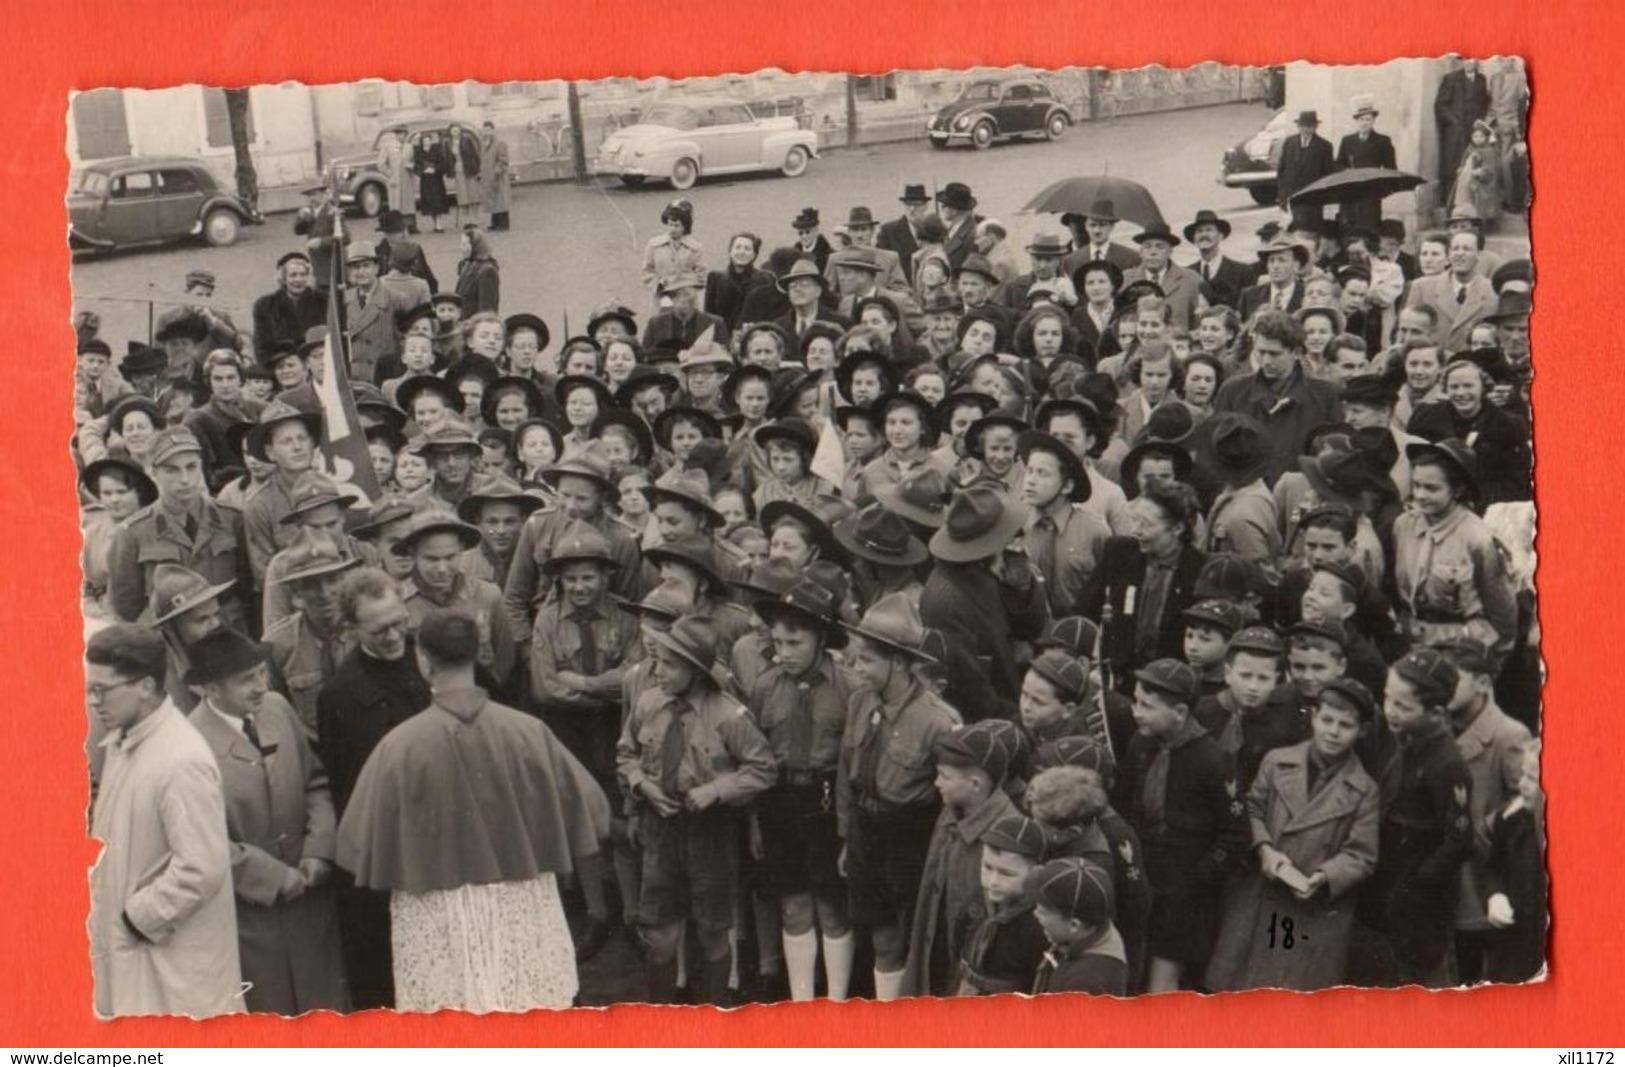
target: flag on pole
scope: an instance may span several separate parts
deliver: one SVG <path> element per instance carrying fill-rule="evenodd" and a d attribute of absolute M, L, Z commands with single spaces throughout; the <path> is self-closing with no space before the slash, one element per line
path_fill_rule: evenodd
<path fill-rule="evenodd" d="M 348 378 L 346 344 L 340 311 L 345 297 L 342 221 L 335 209 L 333 228 L 334 247 L 338 250 L 330 259 L 332 274 L 329 295 L 326 335 L 322 356 L 321 371 L 315 390 L 321 407 L 323 428 L 319 445 L 322 466 L 343 492 L 358 497 L 351 510 L 366 512 L 382 493 L 371 464 L 371 458 Z"/>

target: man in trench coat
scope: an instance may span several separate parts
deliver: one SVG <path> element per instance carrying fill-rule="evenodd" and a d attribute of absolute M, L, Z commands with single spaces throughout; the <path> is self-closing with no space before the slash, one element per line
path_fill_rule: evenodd
<path fill-rule="evenodd" d="M 483 167 L 479 175 L 484 206 L 490 215 L 490 231 L 510 230 L 509 184 L 511 179 L 509 145 L 497 136 L 493 122 L 487 121 L 482 124 L 480 145 Z"/>
<path fill-rule="evenodd" d="M 220 764 L 237 916 L 238 945 L 248 1010 L 294 1016 L 313 1010 L 347 1011 L 350 1005 L 331 879 L 337 820 L 325 773 L 287 700 L 269 690 L 269 665 L 263 650 L 241 634 L 221 628 L 189 646 L 187 683 L 203 688 L 203 699 L 189 717 Z"/>

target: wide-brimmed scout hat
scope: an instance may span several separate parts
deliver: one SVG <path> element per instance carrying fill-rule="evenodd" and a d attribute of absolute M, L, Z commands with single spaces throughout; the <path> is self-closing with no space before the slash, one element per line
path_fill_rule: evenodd
<path fill-rule="evenodd" d="M 168 562 L 160 562 L 155 566 L 150 583 L 151 588 L 146 616 L 140 621 L 155 626 L 170 620 L 202 604 L 215 599 L 235 585 L 235 579 L 213 585 L 201 575 L 181 565 Z"/>
<path fill-rule="evenodd" d="M 929 543 L 930 552 L 938 560 L 950 563 L 966 563 L 988 558 L 1001 552 L 1023 530 L 1028 510 L 1025 505 L 988 484 L 975 484 L 955 494 L 947 509 L 944 523 Z"/>
<path fill-rule="evenodd" d="M 898 592 L 881 597 L 863 616 L 858 624 L 842 624 L 849 633 L 914 660 L 924 662 L 937 662 L 936 658 L 925 651 L 927 630 L 920 619 L 916 606 L 906 593 Z"/>

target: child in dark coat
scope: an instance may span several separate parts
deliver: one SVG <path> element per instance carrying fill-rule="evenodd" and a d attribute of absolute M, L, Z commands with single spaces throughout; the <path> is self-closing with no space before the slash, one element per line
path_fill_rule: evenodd
<path fill-rule="evenodd" d="M 1048 863 L 1029 874 L 1028 888 L 1035 900 L 1034 915 L 1051 944 L 1035 974 L 1032 993 L 1071 992 L 1125 996 L 1127 973 L 1123 943 L 1113 923 L 1113 901 L 1110 874 L 1084 859 L 1068 858 Z"/>
<path fill-rule="evenodd" d="M 1486 865 L 1487 913 L 1495 933 L 1490 942 L 1487 976 L 1493 982 L 1526 982 L 1536 977 L 1545 965 L 1548 919 L 1543 812 L 1544 800 L 1539 781 L 1539 741 L 1530 739 L 1522 747 L 1518 794 L 1489 817 L 1490 849 Z"/>
<path fill-rule="evenodd" d="M 1294 686 L 1283 684 L 1281 671 L 1286 649 L 1277 633 L 1265 627 L 1253 626 L 1238 631 L 1227 646 L 1225 661 L 1226 690 L 1215 697 L 1204 697 L 1196 703 L 1193 716 L 1213 737 L 1220 747 L 1235 758 L 1238 790 L 1244 795 L 1250 788 L 1264 755 L 1273 749 L 1309 739 L 1308 718 L 1299 705 L 1299 695 Z"/>
<path fill-rule="evenodd" d="M 1042 862 L 1050 840 L 1041 824 L 1018 814 L 1002 818 L 983 836 L 980 878 L 984 899 L 984 914 L 971 928 L 961 962 L 957 995 L 987 995 L 1028 990 L 1048 943 L 1033 913 L 1033 900 L 1025 889 L 1027 876 Z"/>

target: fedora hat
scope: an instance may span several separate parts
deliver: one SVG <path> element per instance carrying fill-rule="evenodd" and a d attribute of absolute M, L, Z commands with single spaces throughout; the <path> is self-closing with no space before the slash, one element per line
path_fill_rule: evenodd
<path fill-rule="evenodd" d="M 847 633 L 841 625 L 840 614 L 841 600 L 833 591 L 815 579 L 804 577 L 779 597 L 756 599 L 751 606 L 755 614 L 770 626 L 779 619 L 788 619 L 805 623 L 821 631 L 825 636 L 826 648 L 843 649 L 847 643 Z"/>
<path fill-rule="evenodd" d="M 406 228 L 406 222 L 405 215 L 397 209 L 389 208 L 381 212 L 377 217 L 376 228 L 377 232 L 388 234 L 403 233 Z"/>
<path fill-rule="evenodd" d="M 907 204 L 930 202 L 930 198 L 927 194 L 923 184 L 904 184 L 902 195 L 899 198 L 900 202 Z"/>
<path fill-rule="evenodd" d="M 676 563 L 689 568 L 707 580 L 712 588 L 719 594 L 727 588 L 727 583 L 719 568 L 713 544 L 708 537 L 697 535 L 647 549 L 644 553 L 644 558 L 657 566 L 666 562 Z"/>
<path fill-rule="evenodd" d="M 765 450 L 770 442 L 776 441 L 786 442 L 797 448 L 809 459 L 816 450 L 818 442 L 818 434 L 806 420 L 792 416 L 769 422 L 755 429 L 752 433 L 752 438 L 756 445 Z"/>
<path fill-rule="evenodd" d="M 934 447 L 940 439 L 940 434 L 935 407 L 921 395 L 911 390 L 897 390 L 885 394 L 875 400 L 869 407 L 874 417 L 876 426 L 883 438 L 886 417 L 891 410 L 901 407 L 913 408 L 917 413 L 921 426 L 921 445 L 928 449 Z"/>
<path fill-rule="evenodd" d="M 1237 484 L 1245 484 L 1262 473 L 1269 461 L 1269 447 L 1262 427 L 1252 417 L 1232 412 L 1223 412 L 1213 417 L 1211 431 L 1212 448 L 1215 470 L 1223 480 Z"/>
<path fill-rule="evenodd" d="M 1023 464 L 1027 464 L 1033 451 L 1041 452 L 1054 456 L 1059 464 L 1062 479 L 1072 481 L 1073 487 L 1067 498 L 1076 504 L 1089 500 L 1092 493 L 1092 487 L 1086 467 L 1067 445 L 1051 435 L 1037 430 L 1025 430 L 1019 435 L 1017 445 L 1019 458 Z"/>
<path fill-rule="evenodd" d="M 832 529 L 835 539 L 854 557 L 887 566 L 910 567 L 925 561 L 930 556 L 924 544 L 912 535 L 904 520 L 877 502 L 837 523 Z"/>
<path fill-rule="evenodd" d="M 1311 257 L 1311 252 L 1306 246 L 1298 242 L 1279 239 L 1275 239 L 1260 245 L 1256 254 L 1259 262 L 1266 262 L 1271 255 L 1284 252 L 1292 254 L 1301 265 L 1307 265 Z"/>
<path fill-rule="evenodd" d="M 705 411 L 691 406 L 681 405 L 668 408 L 656 417 L 652 429 L 655 440 L 664 450 L 671 451 L 671 441 L 672 429 L 677 421 L 688 421 L 700 425 L 703 438 L 721 441 L 722 435 L 722 426 L 716 417 Z"/>
<path fill-rule="evenodd" d="M 812 281 L 819 285 L 820 289 L 829 289 L 829 283 L 824 277 L 814 261 L 810 259 L 798 259 L 790 270 L 780 277 L 776 283 L 781 292 L 787 292 L 790 284 L 796 281 Z"/>
<path fill-rule="evenodd" d="M 404 535 L 391 549 L 394 555 L 407 556 L 412 554 L 417 544 L 425 538 L 436 534 L 447 533 L 455 535 L 465 551 L 476 547 L 481 543 L 482 535 L 477 527 L 445 513 L 436 511 L 426 511 L 417 515 Z"/>
<path fill-rule="evenodd" d="M 1404 450 L 1413 467 L 1422 459 L 1439 459 L 1453 466 L 1464 479 L 1470 499 L 1475 503 L 1482 499 L 1482 495 L 1477 456 L 1461 441 L 1453 437 L 1436 442 L 1420 442 L 1408 444 Z"/>
<path fill-rule="evenodd" d="M 851 559 L 843 545 L 833 536 L 829 522 L 813 510 L 789 500 L 775 500 L 764 505 L 759 514 L 759 525 L 770 537 L 775 527 L 785 520 L 791 521 L 802 527 L 820 559 L 829 560 L 843 567 L 850 566 Z"/>
<path fill-rule="evenodd" d="M 1351 444 L 1347 450 L 1331 449 L 1318 455 L 1298 457 L 1298 466 L 1320 499 L 1334 502 L 1355 500 L 1370 483 L 1370 475 L 1364 453 L 1354 449 Z"/>
<path fill-rule="evenodd" d="M 619 563 L 613 555 L 607 539 L 596 527 L 582 520 L 572 520 L 566 526 L 553 546 L 550 554 L 541 566 L 545 574 L 555 574 L 567 564 L 575 562 L 593 562 L 611 569 L 618 569 Z"/>
<path fill-rule="evenodd" d="M 971 211 L 978 205 L 978 201 L 968 186 L 959 182 L 949 182 L 935 195 L 936 202 L 944 206 L 960 211 Z"/>
<path fill-rule="evenodd" d="M 435 450 L 446 451 L 459 450 L 479 452 L 481 448 L 478 437 L 467 423 L 455 415 L 449 415 L 433 430 L 415 438 L 409 447 L 414 454 L 426 455 Z"/>
<path fill-rule="evenodd" d="M 542 472 L 543 481 L 550 487 L 556 490 L 560 479 L 566 476 L 582 477 L 594 482 L 602 488 L 611 504 L 619 496 L 617 484 L 612 476 L 612 467 L 597 441 L 591 441 L 584 447 L 575 450 Z"/>
<path fill-rule="evenodd" d="M 527 517 L 544 503 L 536 496 L 527 492 L 516 482 L 506 476 L 496 475 L 481 483 L 457 505 L 456 514 L 464 522 L 477 525 L 481 509 L 488 503 L 504 503 L 519 506 L 522 518 Z"/>
<path fill-rule="evenodd" d="M 947 509 L 943 526 L 932 538 L 929 547 L 931 554 L 940 561 L 951 563 L 968 563 L 994 556 L 1003 550 L 1024 527 L 1028 509 L 1023 504 L 1001 492 L 993 486 L 985 483 L 973 485 L 955 494 Z"/>
<path fill-rule="evenodd" d="M 187 646 L 185 652 L 188 666 L 183 678 L 184 684 L 201 686 L 229 679 L 267 662 L 266 651 L 248 637 L 230 628 L 222 628 L 209 633 Z"/>
<path fill-rule="evenodd" d="M 353 494 L 342 493 L 332 479 L 316 471 L 307 471 L 299 476 L 289 493 L 291 506 L 278 522 L 283 525 L 295 525 L 304 516 L 325 506 L 334 505 L 344 511 L 359 501 L 359 497 Z"/>
<path fill-rule="evenodd" d="M 201 575 L 184 566 L 169 562 L 158 562 L 152 573 L 147 611 L 141 620 L 145 624 L 156 626 L 185 613 L 202 604 L 215 599 L 235 585 L 235 579 L 213 585 Z"/>
<path fill-rule="evenodd" d="M 829 265 L 836 268 L 849 268 L 861 270 L 873 274 L 878 274 L 886 270 L 874 248 L 860 246 L 854 246 L 835 253 L 829 260 Z"/>
<path fill-rule="evenodd" d="M 1221 217 L 1213 210 L 1204 208 L 1197 211 L 1193 221 L 1185 226 L 1182 231 L 1186 240 L 1194 241 L 1195 230 L 1203 225 L 1213 225 L 1218 229 L 1222 237 L 1227 238 L 1232 234 L 1232 226 L 1229 221 Z"/>
<path fill-rule="evenodd" d="M 1380 114 L 1376 106 L 1374 93 L 1356 94 L 1350 101 L 1352 112 L 1351 117 L 1357 119 L 1367 114 L 1374 116 Z"/>
<path fill-rule="evenodd" d="M 127 377 L 162 373 L 167 368 L 168 358 L 163 350 L 134 342 L 130 342 L 128 349 L 119 364 L 120 373 Z"/>
<path fill-rule="evenodd" d="M 1115 223 L 1121 221 L 1116 209 L 1114 201 L 1109 198 L 1097 198 L 1091 202 L 1087 209 L 1076 214 L 1085 220 L 1105 221 Z M 1062 222 L 1066 221 L 1064 216 Z"/>
<path fill-rule="evenodd" d="M 1315 110 L 1310 109 L 1300 111 L 1295 120 L 1295 125 L 1300 126 L 1309 126 L 1318 127 L 1321 123 Z"/>
<path fill-rule="evenodd" d="M 849 228 L 869 228 L 876 226 L 876 220 L 870 208 L 863 206 L 856 206 L 850 209 L 848 219 L 845 225 Z"/>
<path fill-rule="evenodd" d="M 102 475 L 111 471 L 117 471 L 122 474 L 136 494 L 139 507 L 145 508 L 155 502 L 158 496 L 156 484 L 140 465 L 127 457 L 117 456 L 108 456 L 87 465 L 80 474 L 80 484 L 93 498 L 97 497 L 98 482 Z"/>
<path fill-rule="evenodd" d="M 1137 244 L 1143 244 L 1150 240 L 1162 240 L 1172 246 L 1182 243 L 1180 237 L 1174 234 L 1166 222 L 1158 221 L 1147 226 L 1131 239 Z"/>
<path fill-rule="evenodd" d="M 954 272 L 955 277 L 968 273 L 981 275 L 989 280 L 992 285 L 1001 285 L 1001 280 L 988 259 L 979 253 L 972 253 L 966 257 L 962 263 Z"/>
<path fill-rule="evenodd" d="M 938 292 L 932 294 L 921 311 L 927 315 L 949 313 L 957 315 L 963 312 L 964 308 L 962 300 L 956 293 L 948 292 Z"/>
<path fill-rule="evenodd" d="M 1071 249 L 1071 239 L 1055 234 L 1047 233 L 1041 233 L 1034 236 L 1025 247 L 1025 251 L 1031 256 L 1064 257 Z"/>
<path fill-rule="evenodd" d="M 1093 444 L 1088 451 L 1090 456 L 1097 458 L 1103 453 L 1109 442 L 1112 428 L 1112 423 L 1095 402 L 1084 396 L 1048 400 L 1039 405 L 1033 421 L 1036 428 L 1047 433 L 1051 419 L 1059 415 L 1071 414 L 1078 417 L 1093 439 Z"/>
<path fill-rule="evenodd" d="M 321 416 L 317 413 L 300 411 L 280 399 L 274 399 L 264 408 L 246 440 L 246 447 L 249 454 L 265 462 L 271 462 L 265 453 L 265 449 L 276 426 L 289 422 L 299 422 L 305 426 L 311 437 L 313 444 L 320 441 L 322 422 Z"/>
<path fill-rule="evenodd" d="M 842 624 L 848 633 L 914 660 L 929 663 L 937 662 L 937 658 L 926 651 L 927 631 L 920 618 L 916 604 L 904 591 L 885 595 L 875 602 L 856 624 Z"/>
<path fill-rule="evenodd" d="M 702 366 L 733 366 L 734 360 L 727 347 L 715 341 L 713 327 L 707 327 L 695 340 L 692 344 L 678 353 L 677 361 L 679 371 L 686 371 Z"/>
<path fill-rule="evenodd" d="M 339 572 L 360 565 L 362 561 L 359 556 L 346 553 L 330 538 L 310 528 L 302 529 L 294 542 L 276 555 L 283 569 L 276 577 L 267 577 L 268 584 L 286 584 Z"/>
<path fill-rule="evenodd" d="M 815 229 L 821 225 L 820 211 L 813 207 L 803 207 L 792 221 L 791 228 L 797 230 L 806 230 Z"/>
<path fill-rule="evenodd" d="M 671 469 L 663 473 L 649 488 L 646 494 L 652 507 L 666 501 L 675 502 L 698 513 L 708 528 L 720 528 L 726 525 L 726 519 L 710 502 L 710 480 L 704 471 L 696 469 L 684 470 Z"/>

